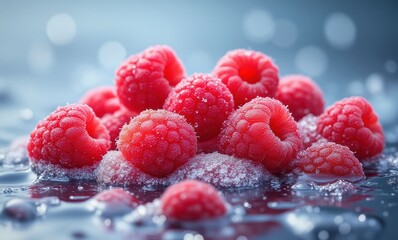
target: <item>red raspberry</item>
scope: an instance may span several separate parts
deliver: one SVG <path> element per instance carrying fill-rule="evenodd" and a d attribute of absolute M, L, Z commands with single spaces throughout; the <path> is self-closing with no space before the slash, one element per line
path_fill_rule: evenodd
<path fill-rule="evenodd" d="M 188 221 L 196 221 L 212 219 L 224 216 L 227 212 L 227 206 L 225 201 L 218 191 L 210 185 L 196 180 L 186 180 L 168 187 L 161 197 L 161 211 L 169 220 Z"/>
<path fill-rule="evenodd" d="M 138 206 L 139 202 L 137 198 L 128 192 L 120 188 L 113 188 L 111 189 L 105 190 L 94 196 L 94 200 L 95 200 L 93 204 L 96 210 L 103 216 L 112 216 L 129 213 L 134 207 Z"/>
<path fill-rule="evenodd" d="M 295 158 L 301 147 L 301 139 L 298 130 L 297 124 L 286 107 L 282 103 L 275 99 L 258 97 L 245 104 L 230 115 L 229 119 L 225 121 L 219 137 L 219 150 L 224 153 L 229 155 L 233 155 L 239 158 L 245 158 L 260 162 L 262 162 L 269 171 L 275 173 L 279 173 L 286 170 L 285 166 Z"/>
<path fill-rule="evenodd" d="M 248 50 L 238 49 L 229 52 L 219 60 L 213 72 L 215 76 L 220 78 L 224 84 L 226 84 L 234 97 L 235 107 L 238 107 L 258 96 L 263 97 L 274 97 L 276 93 L 279 80 L 278 73 L 278 67 L 273 62 L 271 58 L 263 54 L 264 53 Z"/>
<path fill-rule="evenodd" d="M 132 56 L 123 63 L 121 65 L 116 72 L 116 76 L 115 80 L 117 93 L 121 103 L 131 111 L 140 112 L 146 109 L 158 109 L 162 107 L 173 86 L 175 86 L 184 76 L 184 69 L 182 64 L 172 49 L 166 46 L 154 46 L 147 49 L 142 53 L 138 54 Z"/>
<path fill-rule="evenodd" d="M 283 104 L 287 106 L 295 120 L 298 121 L 308 114 L 312 114 L 316 116 L 320 115 L 324 109 L 324 97 L 323 93 L 313 80 L 305 76 L 297 75 L 291 75 L 289 76 L 283 77 L 279 83 L 277 92 L 275 98 L 282 102 Z"/>
<path fill-rule="evenodd" d="M 118 138 L 122 127 L 126 124 L 130 122 L 131 119 L 139 114 L 132 112 L 123 107 L 121 109 L 117 111 L 112 114 L 109 114 L 105 116 L 101 119 L 102 122 L 108 130 L 110 135 L 111 145 L 110 150 L 115 150 L 117 147 L 116 143 L 117 139 Z"/>
<path fill-rule="evenodd" d="M 118 149 L 122 152 L 123 156 L 135 166 L 147 174 L 158 177 L 163 177 L 171 173 L 177 168 L 188 161 L 191 157 L 195 156 L 197 149 L 197 139 L 193 127 L 181 115 L 165 110 L 147 110 L 142 112 L 137 116 L 131 120 L 131 122 L 123 127 L 120 133 L 118 144 Z"/>
<path fill-rule="evenodd" d="M 95 115 L 93 111 L 89 106 L 81 104 L 73 104 L 60 107 L 50 114 L 47 118 L 40 122 L 31 133 L 27 149 L 30 157 L 34 162 L 39 160 L 66 168 L 80 168 L 86 166 L 91 166 L 100 161 L 110 147 L 109 134 L 106 128 Z"/>
<path fill-rule="evenodd" d="M 384 147 L 384 135 L 383 130 L 378 118 L 371 105 L 367 100 L 361 97 L 348 97 L 333 104 L 333 105 L 326 109 L 325 113 L 321 114 L 318 119 L 317 130 L 323 137 L 330 141 L 349 147 L 354 153 L 357 158 L 362 159 L 374 156 L 382 152 Z"/>
<path fill-rule="evenodd" d="M 89 91 L 80 99 L 80 103 L 86 104 L 92 108 L 95 113 L 97 117 L 102 117 L 107 114 L 110 114 L 119 110 L 121 105 L 117 97 L 116 98 L 116 93 L 114 87 L 108 86 L 103 86 L 101 87 L 95 88 Z"/>
<path fill-rule="evenodd" d="M 233 97 L 228 88 L 222 83 L 220 79 L 214 77 L 206 74 L 195 74 L 182 80 L 174 89 L 167 99 L 164 105 L 164 109 L 177 113 L 185 117 L 190 124 L 193 125 L 200 141 L 205 141 L 217 136 L 223 123 L 234 109 Z"/>
<path fill-rule="evenodd" d="M 318 180 L 343 180 L 356 181 L 364 179 L 364 174 L 361 163 L 359 161 L 348 147 L 337 144 L 335 143 L 329 142 L 327 143 L 323 143 L 315 144 L 305 150 L 300 152 L 298 155 L 296 164 L 298 170 L 315 178 Z"/>

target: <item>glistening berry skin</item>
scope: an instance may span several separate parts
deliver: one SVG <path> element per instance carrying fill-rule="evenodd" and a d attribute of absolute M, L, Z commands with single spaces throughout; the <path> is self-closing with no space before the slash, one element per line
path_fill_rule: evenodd
<path fill-rule="evenodd" d="M 346 180 L 351 181 L 357 181 L 362 180 L 365 176 L 360 162 L 349 148 L 332 142 L 324 143 L 315 144 L 298 154 L 296 165 L 297 169 L 304 174 L 308 174 L 313 178 L 315 178 L 320 181 Z"/>
<path fill-rule="evenodd" d="M 280 80 L 275 98 L 282 102 L 283 104 L 287 106 L 292 115 L 296 121 L 298 121 L 308 114 L 312 114 L 316 116 L 320 115 L 324 109 L 324 95 L 320 88 L 316 84 L 313 80 L 308 77 L 300 75 L 291 75 L 284 77 Z"/>
<path fill-rule="evenodd" d="M 78 168 L 86 166 L 91 166 L 99 162 L 110 147 L 109 132 L 89 106 L 81 104 L 73 104 L 59 107 L 46 118 L 37 125 L 31 133 L 27 148 L 30 157 L 33 163 L 40 160 L 49 163 L 60 166 L 64 168 Z"/>
<path fill-rule="evenodd" d="M 271 173 L 281 173 L 288 170 L 286 167 L 296 156 L 301 147 L 301 140 L 297 125 L 287 108 L 280 101 L 270 98 L 262 98 L 258 97 L 245 104 L 230 115 L 230 117 L 224 122 L 223 127 L 219 136 L 219 151 L 226 154 L 261 162 Z"/>
<path fill-rule="evenodd" d="M 371 157 L 379 154 L 383 151 L 385 136 L 377 115 L 368 101 L 362 97 L 350 97 L 339 101 L 330 106 L 324 113 L 319 116 L 317 123 L 317 131 L 321 136 L 330 141 L 349 147 L 354 153 L 359 160 Z"/>
<path fill-rule="evenodd" d="M 168 220 L 175 221 L 194 221 L 207 220 L 222 217 L 227 213 L 227 206 L 225 201 L 218 191 L 210 185 L 196 180 L 186 180 L 168 187 L 161 197 L 161 212 L 165 215 Z"/>
<path fill-rule="evenodd" d="M 177 168 L 188 161 L 191 157 L 195 156 L 197 149 L 197 138 L 193 128 L 182 115 L 161 109 L 162 110 L 147 110 L 142 112 L 131 120 L 129 124 L 125 125 L 120 132 L 118 144 L 118 149 L 122 152 L 123 156 L 135 166 L 151 176 L 160 177 L 165 177 Z"/>
<path fill-rule="evenodd" d="M 96 116 L 100 118 L 107 114 L 111 114 L 115 112 L 120 109 L 121 105 L 116 95 L 116 91 L 115 91 L 114 87 L 108 86 L 102 86 L 90 90 L 80 99 L 80 103 L 86 104 L 92 108 L 96 115 Z"/>
<path fill-rule="evenodd" d="M 185 75 L 183 66 L 176 54 L 169 46 L 158 45 L 160 46 L 154 46 L 144 50 L 143 52 L 132 56 L 120 65 L 116 72 L 115 82 L 117 94 L 121 103 L 130 110 L 138 113 L 146 109 L 161 109 L 164 103 L 171 90 Z"/>
<path fill-rule="evenodd" d="M 271 58 L 260 52 L 242 49 L 238 49 L 226 53 L 219 61 L 213 71 L 213 74 L 221 79 L 224 84 L 228 87 L 234 97 L 235 106 L 236 108 L 244 104 L 257 96 L 262 97 L 274 97 L 276 93 L 279 80 L 278 73 L 278 67 L 273 62 Z"/>
<path fill-rule="evenodd" d="M 177 113 L 185 117 L 189 123 L 193 126 L 201 142 L 211 139 L 217 136 L 220 131 L 221 125 L 228 117 L 234 109 L 233 97 L 228 88 L 222 83 L 220 79 L 206 74 L 195 74 L 182 80 L 174 89 L 167 99 L 164 105 L 164 109 Z"/>

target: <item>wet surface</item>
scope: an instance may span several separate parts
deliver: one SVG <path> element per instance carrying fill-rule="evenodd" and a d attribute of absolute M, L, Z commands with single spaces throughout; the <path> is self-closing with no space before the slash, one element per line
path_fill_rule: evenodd
<path fill-rule="evenodd" d="M 261 185 L 243 189 L 235 188 L 220 188 L 230 206 L 228 216 L 221 219 L 199 223 L 169 222 L 158 212 L 159 198 L 165 187 L 147 186 L 121 186 L 138 197 L 140 205 L 132 209 L 125 209 L 123 213 L 103 215 L 93 196 L 111 186 L 87 180 L 72 181 L 63 179 L 40 180 L 31 170 L 23 148 L 18 148 L 18 143 L 13 146 L 2 150 L 0 157 L 0 229 L 8 239 L 43 239 L 49 236 L 56 236 L 60 239 L 180 239 L 184 240 L 217 239 L 321 239 L 391 239 L 397 226 L 398 208 L 398 152 L 392 147 L 387 148 L 383 156 L 364 162 L 366 179 L 357 183 L 342 181 L 320 185 L 309 181 L 285 179 L 274 179 Z"/>

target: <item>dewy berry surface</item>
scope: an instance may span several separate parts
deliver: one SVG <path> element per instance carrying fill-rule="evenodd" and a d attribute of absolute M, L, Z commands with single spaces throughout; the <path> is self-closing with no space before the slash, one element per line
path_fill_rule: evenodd
<path fill-rule="evenodd" d="M 305 115 L 311 114 L 317 116 L 323 112 L 325 103 L 324 96 L 322 91 L 315 82 L 315 81 L 308 77 L 301 75 L 291 75 L 284 77 L 280 80 L 275 98 L 282 102 L 285 106 L 286 105 L 294 118 L 297 121 L 301 120 Z"/>
<path fill-rule="evenodd" d="M 33 162 L 42 161 L 65 168 L 79 168 L 87 166 L 91 166 L 99 162 L 110 147 L 109 132 L 89 106 L 81 104 L 73 104 L 59 107 L 46 118 L 40 122 L 32 132 L 27 147 L 29 156 Z"/>
<path fill-rule="evenodd" d="M 120 65 L 116 72 L 115 82 L 117 94 L 121 103 L 131 111 L 140 112 L 146 109 L 161 109 L 172 88 L 183 78 L 185 74 L 184 67 L 174 51 L 170 47 L 162 45 L 157 45 L 146 49 L 141 53 L 133 55 Z"/>
<path fill-rule="evenodd" d="M 207 74 L 195 74 L 182 80 L 174 89 L 167 99 L 164 105 L 164 109 L 177 113 L 185 117 L 190 124 L 194 127 L 200 141 L 205 141 L 216 137 L 220 131 L 221 125 L 228 117 L 234 109 L 233 97 L 228 88 L 217 78 Z"/>
<path fill-rule="evenodd" d="M 197 149 L 197 138 L 193 127 L 187 122 L 183 116 L 166 110 L 147 110 L 142 112 L 137 116 L 131 120 L 129 124 L 124 126 L 120 133 L 118 144 L 118 148 L 127 160 L 147 174 L 158 177 L 163 177 L 171 173 L 177 168 L 188 161 L 191 157 L 195 156 Z"/>
<path fill-rule="evenodd" d="M 215 188 L 208 184 L 193 180 L 186 180 L 169 187 L 161 197 L 161 211 L 169 220 L 190 221 L 197 221 L 223 217 L 227 212 L 227 206 L 225 200 Z"/>
<path fill-rule="evenodd" d="M 226 53 L 218 62 L 212 73 L 221 79 L 224 84 L 228 87 L 234 97 L 235 107 L 238 107 L 251 100 L 256 97 L 274 97 L 276 93 L 278 84 L 279 83 L 278 68 L 274 63 L 271 58 L 260 52 L 251 50 L 237 49 Z"/>
<path fill-rule="evenodd" d="M 378 118 L 378 116 L 374 111 L 370 103 L 364 97 L 350 97 L 339 101 L 330 106 L 319 118 L 317 122 L 317 131 L 326 139 L 349 147 L 360 160 L 366 158 L 372 157 L 381 153 L 383 150 L 385 142 L 384 132 Z"/>
<path fill-rule="evenodd" d="M 297 125 L 286 107 L 280 101 L 270 98 L 264 98 L 258 97 L 245 104 L 233 113 L 230 116 L 224 123 L 222 130 L 219 136 L 219 150 L 226 154 L 249 159 L 260 162 L 271 172 L 276 173 L 280 173 L 287 170 L 286 165 L 295 158 L 301 147 L 301 140 Z"/>

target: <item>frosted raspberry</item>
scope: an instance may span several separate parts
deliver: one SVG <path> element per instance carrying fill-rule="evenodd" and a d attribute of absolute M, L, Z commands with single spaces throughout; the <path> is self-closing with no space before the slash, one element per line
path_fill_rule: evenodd
<path fill-rule="evenodd" d="M 171 186 L 167 188 L 163 195 L 161 197 L 161 210 L 168 220 L 191 221 L 195 221 L 212 219 L 224 216 L 227 212 L 226 202 L 217 190 L 210 185 L 194 180 L 186 180 Z"/>
<path fill-rule="evenodd" d="M 283 77 L 279 83 L 277 92 L 275 98 L 282 102 L 283 104 L 287 106 L 292 115 L 296 121 L 298 121 L 308 114 L 312 114 L 316 116 L 320 115 L 324 109 L 324 97 L 323 93 L 316 83 L 311 79 L 305 76 L 299 75 L 291 75 L 289 76 Z"/>
<path fill-rule="evenodd" d="M 132 112 L 123 107 L 121 109 L 117 111 L 112 114 L 109 114 L 105 116 L 101 119 L 102 122 L 108 130 L 110 135 L 111 145 L 110 150 L 115 150 L 117 146 L 116 143 L 120 133 L 122 127 L 126 124 L 130 122 L 131 119 L 139 114 Z"/>
<path fill-rule="evenodd" d="M 80 99 L 80 103 L 86 104 L 92 108 L 95 113 L 97 117 L 101 118 L 106 114 L 110 114 L 120 109 L 121 105 L 117 97 L 116 98 L 116 93 L 114 87 L 108 86 L 102 86 L 90 90 Z"/>
<path fill-rule="evenodd" d="M 86 166 L 91 166 L 99 162 L 110 146 L 109 134 L 106 128 L 95 115 L 93 111 L 89 106 L 81 104 L 73 104 L 58 108 L 36 126 L 36 127 L 31 133 L 27 148 L 29 155 L 33 162 L 37 161 L 46 162 L 51 164 L 58 165 L 64 168 L 78 168 Z"/>
<path fill-rule="evenodd" d="M 219 79 L 207 74 L 195 74 L 182 80 L 174 89 L 167 99 L 164 105 L 164 109 L 177 113 L 185 117 L 188 122 L 194 127 L 200 141 L 205 141 L 217 136 L 223 123 L 234 109 L 233 97 L 229 90 Z"/>
<path fill-rule="evenodd" d="M 183 116 L 166 110 L 147 110 L 142 112 L 137 116 L 131 120 L 131 122 L 123 127 L 120 133 L 118 145 L 118 149 L 122 152 L 123 156 L 135 166 L 144 172 L 153 176 L 160 177 L 164 177 L 186 162 L 197 153 L 197 139 L 193 127 L 187 122 Z"/>
<path fill-rule="evenodd" d="M 286 107 L 282 103 L 275 99 L 258 97 L 252 100 L 241 107 L 231 114 L 228 120 L 224 122 L 219 139 L 219 150 L 223 153 L 241 158 L 246 158 L 263 163 L 270 172 L 279 173 L 288 170 L 284 167 L 295 158 L 301 147 L 301 140 L 296 123 Z"/>
<path fill-rule="evenodd" d="M 277 67 L 273 62 L 271 58 L 263 54 L 263 53 L 250 50 L 238 49 L 229 52 L 219 60 L 213 72 L 215 76 L 220 78 L 224 84 L 228 87 L 234 97 L 235 107 L 238 107 L 258 96 L 263 97 L 274 97 L 276 93 L 279 80 Z"/>
<path fill-rule="evenodd" d="M 154 46 L 144 50 L 142 53 L 132 56 L 124 62 L 121 65 L 116 72 L 116 76 L 115 81 L 117 94 L 122 104 L 131 111 L 138 112 L 147 109 L 158 109 L 162 107 L 173 86 L 175 86 L 184 76 L 184 69 L 182 64 L 175 53 L 170 47 L 164 46 Z"/>
<path fill-rule="evenodd" d="M 377 114 L 374 111 L 370 103 L 365 99 L 361 97 L 348 97 L 333 104 L 333 105 L 326 109 L 325 113 L 321 114 L 318 119 L 317 130 L 325 139 L 349 147 L 353 151 L 356 157 L 361 160 L 362 159 L 374 156 L 381 153 L 384 147 L 384 133 L 381 125 L 379 122 Z"/>
<path fill-rule="evenodd" d="M 111 217 L 128 213 L 139 204 L 138 199 L 133 195 L 121 188 L 110 188 L 112 189 L 105 190 L 94 196 L 91 202 L 94 207 L 98 213 L 102 216 L 107 217 Z"/>
<path fill-rule="evenodd" d="M 318 180 L 341 180 L 356 181 L 361 180 L 365 177 L 361 164 L 348 147 L 337 144 L 335 143 L 330 142 L 326 143 L 315 144 L 298 154 L 297 161 L 297 169 L 301 172 L 309 175 Z"/>

